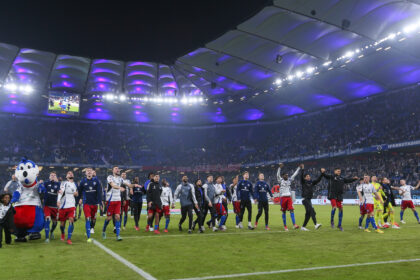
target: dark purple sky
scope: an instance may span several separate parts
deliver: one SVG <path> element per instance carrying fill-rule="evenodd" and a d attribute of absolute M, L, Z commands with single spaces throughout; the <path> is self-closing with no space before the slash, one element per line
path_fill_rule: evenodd
<path fill-rule="evenodd" d="M 231 0 L 159 1 L 155 0 L 147 1 L 113 1 L 112 6 L 106 2 L 86 1 L 82 4 L 75 1 L 47 1 L 51 4 L 40 4 L 41 1 L 8 1 L 2 4 L 0 11 L 0 42 L 13 44 L 18 46 L 50 51 L 55 53 L 77 55 L 98 58 L 155 61 L 169 63 L 178 57 L 201 46 L 226 32 L 258 12 L 269 3 L 265 0 Z"/>

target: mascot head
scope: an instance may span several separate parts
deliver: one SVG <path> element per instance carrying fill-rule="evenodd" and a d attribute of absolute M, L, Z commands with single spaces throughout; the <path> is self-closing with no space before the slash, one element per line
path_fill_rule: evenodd
<path fill-rule="evenodd" d="M 28 160 L 25 156 L 17 166 L 15 173 L 16 178 L 19 180 L 24 187 L 31 187 L 36 184 L 36 179 L 39 173 L 39 169 L 38 167 L 33 161 L 29 160 Z"/>

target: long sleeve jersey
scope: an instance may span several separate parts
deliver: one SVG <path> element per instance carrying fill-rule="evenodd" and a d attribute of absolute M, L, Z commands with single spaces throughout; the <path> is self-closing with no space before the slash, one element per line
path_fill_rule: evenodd
<path fill-rule="evenodd" d="M 134 186 L 133 189 L 133 194 L 131 200 L 133 202 L 138 203 L 142 203 L 143 201 L 143 195 L 146 194 L 146 191 L 144 187 L 142 186 L 136 187 L 138 186 Z"/>
<path fill-rule="evenodd" d="M 76 200 L 74 194 L 77 190 L 77 186 L 75 182 L 74 182 L 65 181 L 61 183 L 60 189 L 60 193 L 59 193 L 57 198 L 57 202 L 60 201 L 60 209 L 63 209 L 72 208 L 76 206 Z"/>
<path fill-rule="evenodd" d="M 123 179 L 119 176 L 109 175 L 107 178 L 107 183 L 108 183 L 107 187 L 107 191 L 106 195 L 107 201 L 121 201 L 121 193 L 120 188 L 113 188 L 111 185 L 111 183 L 113 183 L 118 186 L 121 187 L 123 182 Z"/>
<path fill-rule="evenodd" d="M 85 177 L 80 181 L 78 190 L 80 194 L 78 195 L 82 197 L 83 204 L 90 205 L 96 205 L 101 203 L 102 197 L 102 187 L 99 181 L 96 177 L 89 179 Z"/>
<path fill-rule="evenodd" d="M 306 180 L 304 177 L 304 169 L 302 169 L 301 172 L 301 176 L 300 176 L 302 188 L 302 197 L 306 199 L 312 199 L 313 197 L 313 188 L 320 182 L 322 178 L 322 174 L 316 179 L 314 181 L 310 180 Z"/>
<path fill-rule="evenodd" d="M 149 184 L 147 190 L 147 203 L 152 202 L 152 207 L 157 207 L 162 208 L 162 203 L 161 198 L 162 188 L 159 182 L 155 182 L 152 180 Z"/>
<path fill-rule="evenodd" d="M 254 197 L 259 201 L 268 201 L 268 194 L 272 199 L 273 195 L 269 186 L 265 181 L 259 181 L 255 184 L 254 191 L 255 189 L 255 193 Z"/>
<path fill-rule="evenodd" d="M 217 183 L 213 186 L 215 187 L 215 191 L 216 197 L 215 195 L 214 199 L 213 203 L 215 204 L 220 203 L 222 203 L 225 196 L 223 191 L 225 190 L 222 185 L 223 184 L 217 184 Z"/>
<path fill-rule="evenodd" d="M 189 183 L 182 183 L 177 186 L 177 187 L 175 191 L 175 196 L 174 194 L 175 199 L 179 198 L 180 200 L 181 206 L 186 206 L 194 204 L 198 204 L 195 195 L 195 189 L 193 185 Z"/>
<path fill-rule="evenodd" d="M 215 195 L 215 188 L 213 183 L 207 183 L 203 185 L 205 201 L 208 203 L 213 203 Z"/>
<path fill-rule="evenodd" d="M 238 183 L 237 190 L 237 196 L 238 200 L 242 200 L 246 201 L 251 200 L 251 197 L 254 198 L 253 187 L 252 183 L 250 181 L 246 180 L 242 180 Z"/>
<path fill-rule="evenodd" d="M 35 182 L 33 186 L 29 187 L 24 187 L 21 183 L 17 190 L 13 193 L 13 196 L 11 202 L 16 204 L 13 206 L 30 205 L 37 206 L 41 207 L 41 203 L 40 194 L 42 190 L 42 185 L 36 182 Z"/>
<path fill-rule="evenodd" d="M 170 206 L 173 202 L 173 197 L 171 188 L 169 186 L 166 186 L 162 187 L 162 192 L 160 198 L 161 196 L 162 205 L 165 206 Z"/>
<path fill-rule="evenodd" d="M 232 200 L 231 198 L 232 202 L 234 201 L 237 201 L 238 200 L 237 195 L 237 184 L 235 185 L 231 184 L 229 187 L 231 192 Z"/>
<path fill-rule="evenodd" d="M 279 183 L 280 187 L 279 191 L 280 195 L 280 197 L 284 197 L 291 196 L 291 185 L 294 180 L 298 174 L 300 170 L 300 167 L 298 167 L 291 177 L 286 180 L 283 179 L 281 175 L 281 168 L 279 167 L 277 171 L 277 179 Z"/>
<path fill-rule="evenodd" d="M 328 175 L 324 173 L 323 176 L 329 180 L 328 187 L 328 199 L 334 199 L 341 200 L 343 199 L 344 185 L 355 181 L 358 179 L 350 178 L 345 178 L 340 175 Z"/>
<path fill-rule="evenodd" d="M 44 194 L 43 200 L 44 202 L 44 206 L 47 206 L 53 208 L 57 208 L 58 194 L 60 190 L 60 182 L 51 181 L 47 181 L 43 183 L 42 193 Z"/>

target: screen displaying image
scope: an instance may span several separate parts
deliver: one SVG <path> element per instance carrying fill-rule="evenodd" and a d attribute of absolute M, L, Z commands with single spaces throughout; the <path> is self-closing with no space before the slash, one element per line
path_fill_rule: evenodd
<path fill-rule="evenodd" d="M 80 109 L 80 95 L 78 94 L 59 92 L 50 92 L 48 102 L 48 112 L 56 114 L 75 115 L 79 115 Z"/>

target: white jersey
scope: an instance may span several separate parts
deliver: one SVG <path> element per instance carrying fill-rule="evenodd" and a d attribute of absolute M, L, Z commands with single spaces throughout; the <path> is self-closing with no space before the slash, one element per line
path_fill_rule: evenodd
<path fill-rule="evenodd" d="M 11 206 L 11 204 L 7 205 L 5 205 L 0 203 L 0 220 L 1 220 L 5 217 Z"/>
<path fill-rule="evenodd" d="M 280 197 L 291 196 L 291 184 L 300 171 L 300 167 L 297 168 L 297 169 L 292 176 L 288 180 L 284 180 L 281 175 L 281 168 L 279 167 L 277 171 L 277 179 L 279 183 L 280 187 L 279 191 L 280 195 Z"/>
<path fill-rule="evenodd" d="M 363 193 L 364 201 L 367 204 L 374 204 L 374 194 L 378 193 L 373 185 L 374 184 L 368 183 L 363 183 L 362 185 L 361 183 Z"/>
<path fill-rule="evenodd" d="M 411 190 L 414 190 L 414 187 L 410 185 L 403 185 L 405 186 L 401 186 L 400 188 L 403 192 L 402 196 L 402 200 L 407 201 L 411 201 L 412 199 L 411 194 Z"/>
<path fill-rule="evenodd" d="M 235 185 L 231 184 L 229 187 L 231 191 L 232 198 L 232 202 L 239 200 L 237 198 L 237 185 Z"/>
<path fill-rule="evenodd" d="M 361 204 L 365 203 L 365 200 L 363 194 L 363 186 L 364 185 L 360 184 L 356 186 L 356 190 L 357 192 L 361 192 L 362 196 L 362 201 L 360 201 Z"/>
<path fill-rule="evenodd" d="M 19 181 L 19 186 L 17 190 L 16 191 L 20 193 L 20 195 L 19 199 L 15 204 L 15 206 L 29 205 L 42 207 L 41 206 L 41 202 L 39 194 L 39 183 L 37 183 L 32 187 L 24 187 Z"/>
<path fill-rule="evenodd" d="M 173 202 L 173 196 L 171 188 L 168 186 L 164 186 L 166 187 L 162 187 L 161 197 L 160 195 L 161 201 L 163 206 L 170 206 Z"/>
<path fill-rule="evenodd" d="M 128 179 L 123 179 L 123 183 L 125 190 L 122 194 L 125 194 L 125 200 L 129 200 L 131 199 L 129 195 L 129 185 L 131 185 L 131 181 Z"/>
<path fill-rule="evenodd" d="M 214 183 L 215 191 L 214 204 L 221 203 L 222 203 L 224 198 L 225 198 L 223 191 L 224 190 L 222 185 L 216 183 L 215 185 Z"/>
<path fill-rule="evenodd" d="M 76 206 L 76 202 L 75 198 L 74 193 L 77 192 L 77 187 L 75 182 L 63 181 L 61 184 L 60 189 L 60 193 L 58 194 L 57 201 L 60 201 L 60 209 L 63 209 L 72 208 Z"/>
<path fill-rule="evenodd" d="M 121 193 L 120 189 L 112 188 L 110 184 L 112 182 L 116 185 L 121 187 L 123 183 L 123 179 L 119 176 L 116 176 L 110 175 L 107 177 L 108 189 L 107 187 L 106 200 L 109 201 L 121 201 Z"/>

